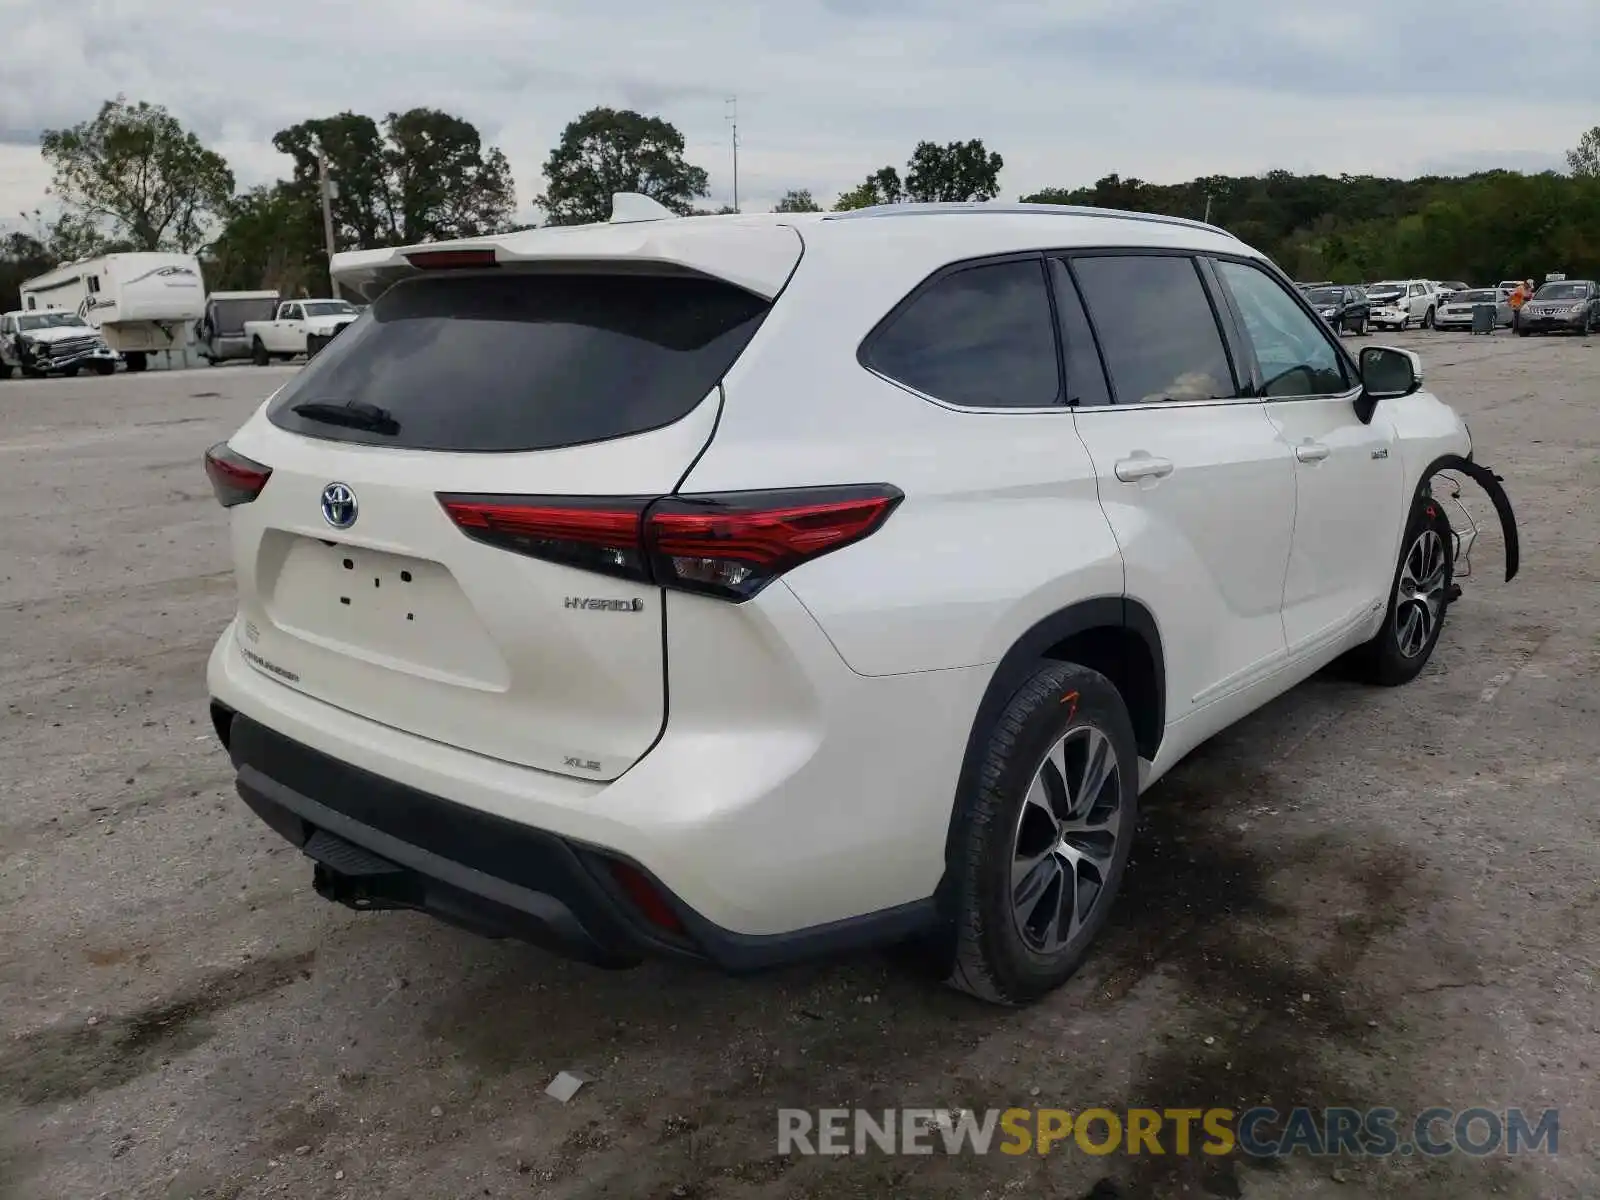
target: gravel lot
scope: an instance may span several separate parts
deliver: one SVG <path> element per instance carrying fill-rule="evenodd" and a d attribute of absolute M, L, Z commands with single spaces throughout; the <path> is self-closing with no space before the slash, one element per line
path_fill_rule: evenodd
<path fill-rule="evenodd" d="M 236 367 L 142 376 L 0 383 L 0 1010 L 0 1197 L 78 1197 L 977 1196 L 1100 1196 L 1593 1196 L 1600 1055 L 1600 816 L 1596 775 L 1600 649 L 1600 342 L 1411 333 L 1392 338 L 1423 350 L 1431 386 L 1469 416 L 1481 458 L 1504 472 L 1524 529 L 1524 576 L 1501 583 L 1499 532 L 1490 530 L 1428 673 L 1405 690 L 1370 691 L 1327 672 L 1203 748 L 1146 797 L 1145 834 L 1107 941 L 1069 988 L 1025 1013 L 982 1008 L 877 955 L 740 981 L 660 965 L 612 975 L 464 934 L 410 914 L 354 915 L 313 895 L 308 864 L 244 809 L 205 716 L 204 658 L 233 605 L 222 513 L 210 496 L 199 458 L 292 369 Z M 1518 1158 L 1251 1161 L 1083 1156 L 778 1159 L 776 1107 L 1260 1104 L 1561 1108 L 1560 1154 Z M 541 1093 L 560 1068 L 585 1068 L 594 1080 L 565 1107 Z"/>

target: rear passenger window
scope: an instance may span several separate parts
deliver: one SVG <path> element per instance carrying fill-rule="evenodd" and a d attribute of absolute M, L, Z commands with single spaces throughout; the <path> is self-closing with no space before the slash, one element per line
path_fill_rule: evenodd
<path fill-rule="evenodd" d="M 1051 259 L 1053 285 L 1066 366 L 1067 384 L 1067 403 L 1079 406 L 1110 405 L 1111 397 L 1092 332 L 1079 292 L 1064 262 L 1059 259 Z"/>
<path fill-rule="evenodd" d="M 1131 255 L 1074 258 L 1071 262 L 1096 329 L 1118 405 L 1231 398 L 1239 394 L 1217 322 L 1193 260 L 1185 256 Z"/>
<path fill-rule="evenodd" d="M 957 405 L 976 407 L 1042 407 L 1057 404 L 1060 390 L 1054 331 L 1042 260 L 1031 259 L 974 266 L 945 276 L 920 293 L 875 334 L 867 348 L 864 359 L 871 368 L 926 395 Z"/>

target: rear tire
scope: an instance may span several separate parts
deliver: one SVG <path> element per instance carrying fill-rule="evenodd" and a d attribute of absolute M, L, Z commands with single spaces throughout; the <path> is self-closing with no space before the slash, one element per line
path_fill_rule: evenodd
<path fill-rule="evenodd" d="M 259 367 L 269 365 L 272 361 L 271 357 L 258 336 L 252 339 L 251 360 L 254 365 Z"/>
<path fill-rule="evenodd" d="M 1380 686 L 1397 686 L 1410 682 L 1424 669 L 1433 652 L 1445 622 L 1453 576 L 1454 537 L 1442 507 L 1431 497 L 1422 494 L 1414 502 L 1407 521 L 1382 627 L 1376 636 L 1353 653 L 1353 660 L 1364 680 Z"/>
<path fill-rule="evenodd" d="M 1429 307 L 1425 313 L 1422 322 L 1422 328 L 1429 329 L 1433 327 L 1435 322 L 1435 308 Z"/>
<path fill-rule="evenodd" d="M 10 378 L 13 369 L 12 366 L 0 361 L 0 380 L 5 380 Z"/>
<path fill-rule="evenodd" d="M 131 352 L 125 355 L 127 370 L 134 373 L 146 371 L 148 365 L 148 360 L 146 354 L 142 352 Z"/>
<path fill-rule="evenodd" d="M 986 734 L 972 779 L 958 799 L 951 862 L 954 891 L 955 938 L 948 984 L 981 999 L 1003 1005 L 1025 1005 L 1064 984 L 1078 968 L 1108 916 L 1126 866 L 1137 819 L 1138 761 L 1132 724 L 1121 695 L 1105 676 L 1076 664 L 1044 663 L 1020 688 Z"/>
<path fill-rule="evenodd" d="M 61 373 L 63 377 L 70 378 L 76 377 L 79 372 L 79 366 L 71 366 L 62 369 Z"/>
<path fill-rule="evenodd" d="M 103 377 L 112 375 L 115 371 L 115 363 L 108 361 L 98 361 L 94 363 L 93 369 L 96 374 Z"/>

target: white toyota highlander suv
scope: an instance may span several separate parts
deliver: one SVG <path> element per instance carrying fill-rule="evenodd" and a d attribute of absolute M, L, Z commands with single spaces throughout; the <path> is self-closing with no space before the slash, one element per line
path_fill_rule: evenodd
<path fill-rule="evenodd" d="M 1473 463 L 1462 419 L 1421 387 L 1414 354 L 1370 345 L 1354 360 L 1276 267 L 1221 229 L 1181 220 L 1065 207 L 899 206 L 848 213 L 673 219 L 633 196 L 611 223 L 338 256 L 337 279 L 371 307 L 206 459 L 217 497 L 229 508 L 240 604 L 208 663 L 213 718 L 249 807 L 313 859 L 318 892 L 357 908 L 415 907 L 490 934 L 521 937 L 604 966 L 665 954 L 740 971 L 865 944 L 922 940 L 961 988 L 996 1002 L 1025 1003 L 1065 981 L 1107 919 L 1130 850 L 1138 795 L 1196 745 L 1348 651 L 1377 683 L 1401 684 L 1420 672 L 1438 639 L 1467 533 L 1450 528 L 1429 483 L 1445 467 L 1474 476 L 1495 496 L 1515 571 L 1515 527 L 1495 476 Z"/>

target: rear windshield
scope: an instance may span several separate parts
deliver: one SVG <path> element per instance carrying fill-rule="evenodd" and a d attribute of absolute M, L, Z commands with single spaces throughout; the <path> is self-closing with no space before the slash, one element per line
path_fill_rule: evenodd
<path fill-rule="evenodd" d="M 505 273 L 412 278 L 394 285 L 322 351 L 274 398 L 267 415 L 276 426 L 311 437 L 426 450 L 477 452 L 549 449 L 611 439 L 664 426 L 683 417 L 702 400 L 743 351 L 770 306 L 767 301 L 726 283 L 702 277 Z M 327 419 L 330 405 L 370 416 L 372 420 Z"/>

